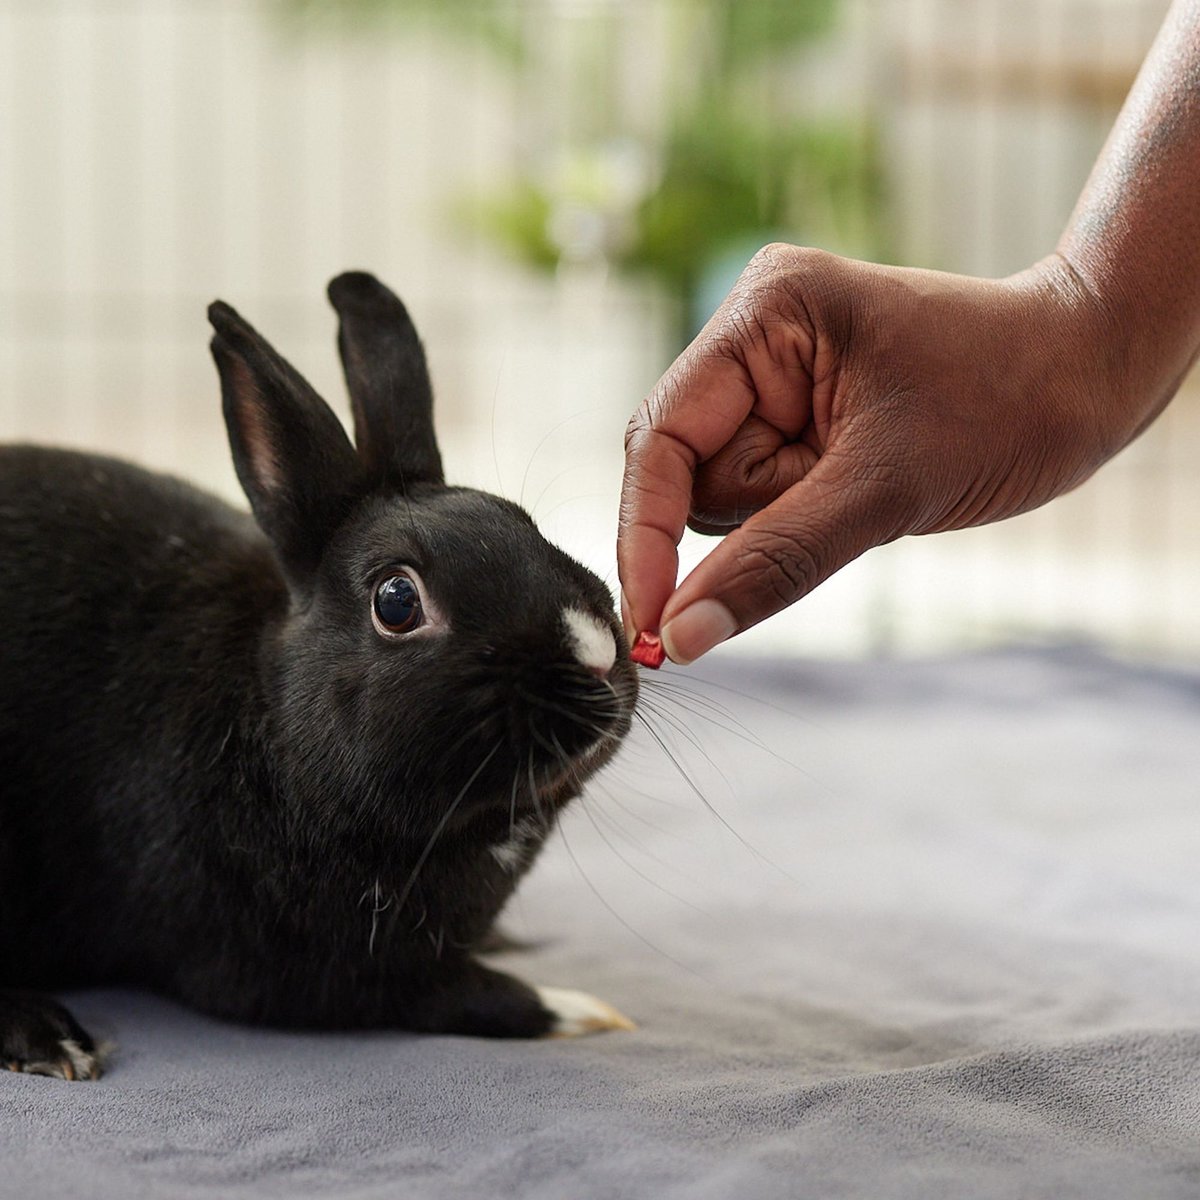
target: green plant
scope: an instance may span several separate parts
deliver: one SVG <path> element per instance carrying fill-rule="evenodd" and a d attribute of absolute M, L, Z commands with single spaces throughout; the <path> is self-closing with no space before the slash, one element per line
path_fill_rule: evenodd
<path fill-rule="evenodd" d="M 731 245 L 789 235 L 861 253 L 874 249 L 875 212 L 879 191 L 872 143 L 865 131 L 840 122 L 793 123 L 780 127 L 746 114 L 706 110 L 692 113 L 671 131 L 664 146 L 662 174 L 657 187 L 645 197 L 637 213 L 636 236 L 619 257 L 625 266 L 654 272 L 686 298 L 692 295 L 708 262 Z"/>
<path fill-rule="evenodd" d="M 555 97 L 566 115 L 551 138 L 529 148 L 507 184 L 459 205 L 458 215 L 526 265 L 551 270 L 571 262 L 601 261 L 653 276 L 680 299 L 682 337 L 704 316 L 699 299 L 705 279 L 734 251 L 775 238 L 809 241 L 851 253 L 880 256 L 880 185 L 871 131 L 846 119 L 804 116 L 795 100 L 803 79 L 803 52 L 834 27 L 838 0 L 659 0 L 671 28 L 659 49 L 657 68 L 668 82 L 666 113 L 625 116 L 614 62 L 623 52 L 622 4 L 616 0 L 581 6 L 573 0 L 569 20 L 591 22 L 586 38 L 577 36 L 571 95 Z M 456 32 L 500 46 L 515 70 L 537 72 L 541 42 L 564 0 L 338 0 L 337 9 L 345 19 L 422 14 Z M 289 0 L 298 12 L 326 10 L 335 0 Z"/>

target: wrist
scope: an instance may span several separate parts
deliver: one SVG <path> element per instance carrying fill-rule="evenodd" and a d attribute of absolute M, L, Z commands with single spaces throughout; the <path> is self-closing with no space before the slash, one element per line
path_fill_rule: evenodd
<path fill-rule="evenodd" d="M 1035 350 L 1042 360 L 1043 380 L 1054 390 L 1057 406 L 1095 458 L 1093 468 L 1113 456 L 1144 430 L 1172 397 L 1187 366 L 1171 343 L 1171 331 L 1139 320 L 1133 311 L 1134 303 L 1127 291 L 1086 273 L 1068 254 L 1058 251 L 1006 282 L 1020 290 L 1032 305 L 1039 331 Z"/>

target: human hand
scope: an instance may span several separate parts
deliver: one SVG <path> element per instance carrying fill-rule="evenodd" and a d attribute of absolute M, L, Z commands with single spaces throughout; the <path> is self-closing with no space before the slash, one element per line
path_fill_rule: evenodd
<path fill-rule="evenodd" d="M 626 621 L 632 630 L 661 630 L 668 656 L 682 664 L 796 601 L 866 549 L 902 536 L 984 524 L 1034 508 L 1081 482 L 1146 424 L 1146 413 L 1125 402 L 1128 370 L 1114 317 L 1064 258 L 1056 255 L 1007 280 L 989 280 L 873 265 L 779 244 L 760 251 L 711 321 L 665 375 L 628 425 L 618 553 Z M 724 538 L 676 589 L 678 546 L 685 525 Z"/>

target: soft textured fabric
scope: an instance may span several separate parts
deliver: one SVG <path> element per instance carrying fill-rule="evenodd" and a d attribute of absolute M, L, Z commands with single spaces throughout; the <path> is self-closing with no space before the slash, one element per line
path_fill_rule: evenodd
<path fill-rule="evenodd" d="M 570 1041 L 503 1043 L 394 1034 L 300 1035 L 222 1025 L 150 996 L 96 991 L 67 998 L 81 1020 L 118 1045 L 104 1080 L 83 1084 L 0 1073 L 0 1198 L 137 1197 L 541 1198 L 636 1197 L 724 1200 L 820 1197 L 1196 1198 L 1200 1181 L 1200 674 L 1120 665 L 1086 650 L 1009 652 L 923 663 L 725 665 L 649 677 L 644 712 L 688 773 L 684 780 L 644 730 L 570 818 L 511 906 L 507 929 L 534 944 L 502 961 L 528 980 L 591 990 L 638 1020 L 641 1030 Z"/>

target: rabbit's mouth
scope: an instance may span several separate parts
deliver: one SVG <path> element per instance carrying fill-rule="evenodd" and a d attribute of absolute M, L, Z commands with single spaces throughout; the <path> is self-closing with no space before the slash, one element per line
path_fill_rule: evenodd
<path fill-rule="evenodd" d="M 597 737 L 595 741 L 581 751 L 575 756 L 574 775 L 588 778 L 613 758 L 628 730 L 628 724 L 621 728 L 610 730 Z"/>
<path fill-rule="evenodd" d="M 553 664 L 543 667 L 538 675 L 515 678 L 507 706 L 508 738 L 516 753 L 527 756 L 550 773 L 586 778 L 610 758 L 630 729 L 637 692 L 636 677 L 627 662 L 618 663 L 610 678 L 598 678 L 577 666 Z"/>
<path fill-rule="evenodd" d="M 629 729 L 631 718 L 624 714 L 606 728 L 594 723 L 582 743 L 567 736 L 571 731 L 548 721 L 543 723 L 530 713 L 521 736 L 512 738 L 507 752 L 497 763 L 498 773 L 494 794 L 503 794 L 503 809 L 530 814 L 552 814 L 580 793 L 591 778 L 612 759 Z"/>
<path fill-rule="evenodd" d="M 552 813 L 581 792 L 588 781 L 613 757 L 631 728 L 638 684 L 626 657 L 618 660 L 608 679 L 601 679 L 578 665 L 519 662 L 511 666 L 504 688 L 495 688 L 496 662 L 489 664 L 490 688 L 480 687 L 479 707 L 470 722 L 469 743 L 475 750 L 458 754 L 437 789 L 465 787 L 466 794 L 455 801 L 459 817 L 468 822 L 493 809 L 516 814 Z M 451 719 L 466 724 L 461 709 Z"/>
<path fill-rule="evenodd" d="M 624 731 L 611 731 L 603 734 L 581 751 L 576 752 L 568 761 L 561 761 L 548 764 L 535 773 L 537 787 L 534 797 L 534 804 L 561 804 L 578 793 L 589 779 L 614 756 L 624 736 Z"/>
<path fill-rule="evenodd" d="M 580 794 L 589 779 L 612 758 L 620 744 L 624 733 L 613 731 L 604 734 L 582 749 L 569 754 L 535 757 L 527 752 L 514 765 L 511 787 L 504 790 L 504 808 L 528 814 L 551 814 Z"/>

